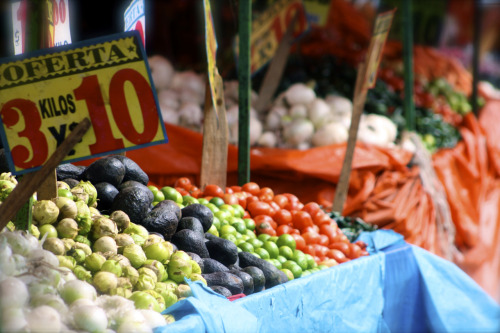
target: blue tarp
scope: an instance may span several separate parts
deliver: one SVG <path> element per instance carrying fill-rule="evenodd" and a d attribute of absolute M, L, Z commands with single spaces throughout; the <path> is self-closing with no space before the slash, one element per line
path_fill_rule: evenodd
<path fill-rule="evenodd" d="M 360 238 L 369 245 L 370 256 L 348 262 L 235 301 L 231 302 L 197 282 L 191 284 L 194 295 L 176 304 L 164 312 L 174 314 L 178 321 L 167 326 L 155 329 L 155 333 L 174 332 L 357 332 L 500 332 L 500 307 L 468 276 L 455 265 L 415 246 L 405 243 L 402 236 L 393 231 L 381 231 L 362 234 Z"/>

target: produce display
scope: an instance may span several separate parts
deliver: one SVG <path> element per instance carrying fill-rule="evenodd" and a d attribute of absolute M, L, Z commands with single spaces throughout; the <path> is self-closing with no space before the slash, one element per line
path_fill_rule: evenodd
<path fill-rule="evenodd" d="M 41 241 L 36 237 L 23 231 L 11 231 L 4 229 L 0 234 L 0 329 L 4 332 L 115 332 L 152 332 L 155 327 L 164 326 L 174 319 L 170 316 L 164 316 L 153 310 L 137 307 L 133 301 L 118 295 L 99 295 L 92 284 L 78 279 L 82 277 L 76 270 L 72 271 L 61 264 L 61 257 L 41 247 L 51 238 L 42 237 Z M 79 251 L 84 248 L 90 251 L 89 247 L 75 247 L 74 251 Z"/>

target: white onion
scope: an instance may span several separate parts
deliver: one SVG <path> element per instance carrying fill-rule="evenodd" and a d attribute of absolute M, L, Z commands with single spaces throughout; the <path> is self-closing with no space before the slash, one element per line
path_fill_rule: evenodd
<path fill-rule="evenodd" d="M 38 241 L 33 243 L 30 238 L 34 236 L 29 235 L 24 232 L 20 231 L 16 231 L 14 232 L 5 232 L 0 234 L 0 240 L 5 239 L 9 245 L 11 249 L 14 254 L 20 254 L 25 256 L 31 251 L 39 247 Z"/>
<path fill-rule="evenodd" d="M 330 95 L 325 98 L 325 102 L 330 106 L 331 110 L 334 114 L 343 114 L 352 113 L 353 107 L 352 102 L 348 99 L 342 96 L 334 95 Z"/>
<path fill-rule="evenodd" d="M 124 319 L 124 316 L 130 311 L 135 310 L 134 302 L 123 297 L 119 296 L 113 296 L 103 295 L 98 297 L 96 301 L 96 305 L 102 308 L 106 313 L 108 320 L 108 327 L 115 329 L 119 326 Z"/>
<path fill-rule="evenodd" d="M 342 143 L 347 141 L 348 137 L 348 132 L 346 128 L 341 124 L 336 122 L 331 123 L 327 124 L 319 129 L 319 130 L 315 132 L 312 138 L 312 142 L 314 146 L 324 146 L 334 144 Z"/>
<path fill-rule="evenodd" d="M 294 146 L 298 146 L 298 145 L 311 139 L 314 132 L 314 128 L 313 124 L 309 121 L 305 119 L 297 119 L 292 121 L 289 125 L 285 127 L 283 134 L 287 144 Z"/>
<path fill-rule="evenodd" d="M 203 104 L 204 100 L 204 95 L 202 95 L 196 92 L 189 89 L 184 89 L 179 92 L 179 99 L 181 103 L 193 103 L 197 105 L 199 105 Z"/>
<path fill-rule="evenodd" d="M 144 333 L 148 333 L 152 332 L 152 328 L 148 324 L 145 318 L 142 313 L 137 310 L 131 310 L 133 311 L 128 311 L 124 314 L 123 319 L 117 330 L 117 333 L 138 332 Z"/>
<path fill-rule="evenodd" d="M 174 72 L 173 66 L 171 64 L 167 59 L 159 55 L 155 55 L 147 59 L 149 64 L 154 85 L 157 90 L 168 88 L 171 82 Z"/>
<path fill-rule="evenodd" d="M 285 107 L 281 106 L 274 106 L 270 111 L 266 117 L 265 124 L 266 129 L 273 130 L 279 129 L 281 125 L 281 118 L 287 114 L 287 110 Z"/>
<path fill-rule="evenodd" d="M 290 105 L 302 104 L 306 105 L 312 102 L 316 97 L 314 90 L 313 90 L 302 83 L 296 83 L 289 87 L 285 93 L 286 102 Z"/>
<path fill-rule="evenodd" d="M 140 309 L 139 312 L 143 315 L 145 319 L 147 324 L 152 328 L 154 328 L 164 326 L 167 324 L 165 318 L 159 313 L 153 310 Z"/>
<path fill-rule="evenodd" d="M 75 327 L 79 329 L 84 330 L 91 332 L 96 332 L 103 331 L 107 328 L 108 322 L 105 311 L 97 306 L 87 305 L 82 305 L 77 307 L 71 307 L 71 313 L 73 322 Z"/>
<path fill-rule="evenodd" d="M 309 105 L 308 112 L 308 117 L 312 122 L 316 129 L 321 128 L 325 124 L 331 121 L 332 115 L 329 107 L 324 100 L 317 98 Z"/>
<path fill-rule="evenodd" d="M 161 103 L 160 104 L 160 108 L 163 120 L 163 121 L 171 124 L 178 125 L 179 123 L 179 114 L 173 109 Z"/>
<path fill-rule="evenodd" d="M 190 102 L 188 103 L 184 103 L 179 110 L 179 120 L 182 125 L 201 125 L 203 117 L 203 112 L 198 104 Z"/>
<path fill-rule="evenodd" d="M 19 275 L 25 273 L 28 269 L 26 258 L 23 256 L 18 254 L 14 254 L 12 257 L 15 263 L 15 271 L 14 275 Z"/>
<path fill-rule="evenodd" d="M 269 131 L 262 133 L 257 143 L 260 146 L 269 148 L 276 147 L 277 143 L 277 139 L 275 134 L 272 132 Z"/>
<path fill-rule="evenodd" d="M 289 110 L 289 114 L 292 118 L 296 119 L 297 118 L 305 118 L 307 115 L 308 111 L 306 106 L 302 104 L 294 104 Z"/>
<path fill-rule="evenodd" d="M 8 307 L 0 311 L 1 327 L 4 332 L 18 332 L 25 331 L 27 327 L 28 323 L 25 317 L 23 309 L 18 307 Z"/>
<path fill-rule="evenodd" d="M 71 305 L 76 300 L 84 298 L 86 299 L 95 300 L 97 295 L 95 288 L 87 282 L 79 280 L 74 280 L 65 283 L 60 290 L 60 294 L 66 303 Z"/>
<path fill-rule="evenodd" d="M 186 90 L 190 90 L 194 92 L 199 94 L 200 96 L 204 96 L 205 92 L 205 84 L 204 79 L 193 71 L 187 71 L 183 72 L 176 72 L 173 77 L 171 84 L 171 88 L 178 91 Z"/>
<path fill-rule="evenodd" d="M 31 296 L 30 305 L 33 307 L 37 307 L 45 305 L 53 308 L 64 318 L 66 317 L 68 312 L 68 308 L 63 299 L 57 295 L 53 294 L 43 294 L 45 295 Z"/>
<path fill-rule="evenodd" d="M 28 322 L 28 326 L 31 332 L 60 332 L 62 327 L 61 318 L 58 312 L 53 308 L 47 305 L 43 305 L 35 308 L 26 315 L 26 318 Z"/>
<path fill-rule="evenodd" d="M 249 127 L 250 125 L 250 136 L 249 141 L 252 146 L 256 144 L 262 133 L 263 127 L 262 128 L 262 123 L 257 119 L 253 117 L 251 117 Z"/>
<path fill-rule="evenodd" d="M 176 91 L 168 89 L 163 89 L 165 90 L 160 90 L 157 95 L 160 105 L 165 105 L 163 106 L 168 107 L 175 110 L 179 108 L 180 104 L 178 100 L 179 98 L 178 94 Z"/>
<path fill-rule="evenodd" d="M 17 278 L 13 277 L 9 277 L 4 280 L 0 282 L 0 308 L 13 307 L 23 307 L 27 302 L 29 298 L 29 294 L 27 286 L 23 282 Z"/>
<path fill-rule="evenodd" d="M 226 118 L 228 125 L 228 126 L 232 126 L 233 124 L 238 123 L 238 119 L 239 113 L 238 115 L 239 110 L 238 105 L 234 105 L 227 109 L 226 114 Z"/>
<path fill-rule="evenodd" d="M 43 262 L 53 266 L 54 267 L 58 267 L 59 263 L 59 261 L 56 255 L 49 251 L 40 248 L 32 251 L 31 251 L 27 257 L 30 262 Z"/>

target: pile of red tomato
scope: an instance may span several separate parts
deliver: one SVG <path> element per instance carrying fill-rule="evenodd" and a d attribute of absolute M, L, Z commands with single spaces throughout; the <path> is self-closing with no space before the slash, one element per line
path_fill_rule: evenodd
<path fill-rule="evenodd" d="M 318 264 L 328 259 L 335 259 L 339 264 L 369 254 L 366 250 L 366 244 L 360 241 L 351 243 L 338 227 L 336 222 L 327 215 L 316 202 L 311 202 L 304 204 L 294 195 L 289 193 L 275 194 L 270 187 L 260 187 L 256 182 L 250 182 L 240 186 L 230 186 L 225 190 L 215 184 L 207 185 L 203 191 L 191 183 L 190 178 L 182 177 L 177 180 L 174 185 L 181 195 L 188 195 L 198 198 L 206 198 L 219 197 L 223 199 L 226 204 L 238 204 L 245 209 L 245 218 L 251 218 L 255 221 L 257 235 L 264 233 L 273 236 L 279 236 L 283 234 L 291 234 L 296 241 L 296 248 L 308 254 L 312 255 Z"/>

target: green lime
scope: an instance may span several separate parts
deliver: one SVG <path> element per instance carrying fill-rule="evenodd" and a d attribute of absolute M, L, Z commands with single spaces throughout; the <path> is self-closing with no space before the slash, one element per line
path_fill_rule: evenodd
<path fill-rule="evenodd" d="M 236 239 L 241 239 L 242 235 L 238 232 L 237 231 L 234 235 Z"/>
<path fill-rule="evenodd" d="M 246 230 L 246 225 L 242 222 L 238 222 L 231 225 L 240 233 L 243 234 L 245 234 L 245 233 L 247 229 Z"/>
<path fill-rule="evenodd" d="M 223 225 L 220 230 L 220 234 L 223 235 L 230 234 L 235 235 L 237 231 L 236 230 L 233 226 L 229 225 Z"/>
<path fill-rule="evenodd" d="M 308 269 L 308 262 L 306 257 L 304 256 L 294 256 L 294 258 L 293 260 L 300 266 L 301 270 L 305 270 Z"/>
<path fill-rule="evenodd" d="M 237 239 L 235 235 L 233 234 L 221 234 L 220 237 L 224 239 L 228 240 L 234 243 Z"/>
<path fill-rule="evenodd" d="M 203 204 L 207 207 L 213 212 L 211 213 L 214 213 L 218 211 L 219 211 L 219 209 L 216 205 L 211 203 L 206 203 L 208 204 Z"/>
<path fill-rule="evenodd" d="M 62 188 L 59 188 L 58 191 L 58 197 L 65 197 L 69 198 L 73 200 L 73 195 L 70 190 Z"/>
<path fill-rule="evenodd" d="M 296 248 L 296 243 L 294 237 L 289 234 L 283 234 L 279 236 L 277 242 L 276 242 L 279 247 L 283 246 L 287 246 L 293 250 L 297 249 Z"/>
<path fill-rule="evenodd" d="M 273 264 L 276 268 L 280 269 L 282 268 L 282 264 L 279 260 L 275 259 L 270 259 Z"/>
<path fill-rule="evenodd" d="M 229 225 L 228 221 L 226 220 L 220 220 L 219 218 L 220 222 L 220 227 L 227 225 Z"/>
<path fill-rule="evenodd" d="M 305 255 L 307 259 L 308 265 L 308 269 L 311 269 L 316 267 L 317 265 L 314 259 L 314 257 L 309 254 L 305 254 Z"/>
<path fill-rule="evenodd" d="M 154 193 L 158 191 L 160 190 L 155 186 L 153 185 L 148 185 L 147 187 Z"/>
<path fill-rule="evenodd" d="M 216 217 L 214 215 L 213 219 L 212 226 L 215 226 L 216 229 L 219 230 L 221 226 L 221 224 L 220 220 Z"/>
<path fill-rule="evenodd" d="M 40 236 L 40 240 L 47 232 L 47 238 L 51 238 L 54 237 L 54 238 L 58 237 L 58 234 L 56 228 L 51 224 L 45 224 L 38 227 L 39 228 Z"/>
<path fill-rule="evenodd" d="M 257 239 L 257 236 L 254 231 L 247 229 L 245 233 L 245 235 L 246 235 L 251 239 Z"/>
<path fill-rule="evenodd" d="M 169 186 L 164 186 L 166 187 L 162 187 L 160 191 L 163 193 L 166 200 L 171 200 L 177 203 L 182 204 L 183 202 L 183 198 L 181 194 L 174 188 Z"/>
<path fill-rule="evenodd" d="M 293 252 L 293 256 L 294 260 L 299 259 L 299 258 L 302 259 L 302 258 L 307 260 L 307 258 L 305 254 L 305 253 L 300 250 L 295 249 Z"/>
<path fill-rule="evenodd" d="M 259 234 L 257 238 L 263 242 L 268 241 L 271 236 L 267 234 Z"/>
<path fill-rule="evenodd" d="M 320 270 L 328 269 L 329 267 L 330 266 L 323 265 L 319 265 L 316 267 Z"/>
<path fill-rule="evenodd" d="M 278 238 L 277 236 L 271 236 L 268 240 L 276 243 L 277 242 Z"/>
<path fill-rule="evenodd" d="M 234 216 L 241 218 L 244 216 L 245 212 L 245 211 L 241 205 L 237 204 L 232 204 L 234 205 L 230 205 L 234 208 L 235 213 Z"/>
<path fill-rule="evenodd" d="M 153 207 L 157 205 L 159 202 L 157 201 L 153 201 L 152 204 Z"/>
<path fill-rule="evenodd" d="M 234 243 L 234 244 L 238 246 L 246 241 L 242 238 L 237 239 Z"/>
<path fill-rule="evenodd" d="M 156 202 L 160 202 L 164 200 L 165 200 L 165 194 L 164 196 L 163 192 L 157 190 L 156 192 L 153 192 L 154 196 L 154 201 Z"/>
<path fill-rule="evenodd" d="M 303 270 L 301 277 L 305 277 L 305 276 L 313 274 L 310 272 L 312 271 L 306 270 L 304 272 Z"/>
<path fill-rule="evenodd" d="M 212 225 L 208 230 L 207 232 L 218 237 L 219 235 L 218 229 L 217 229 L 215 225 Z"/>
<path fill-rule="evenodd" d="M 250 237 L 248 235 L 244 234 L 241 236 L 241 239 L 244 239 L 246 241 L 250 239 Z"/>
<path fill-rule="evenodd" d="M 283 257 L 285 256 L 279 255 L 278 255 L 277 259 L 281 264 L 287 261 L 287 258 Z"/>
<path fill-rule="evenodd" d="M 191 204 L 198 203 L 198 200 L 195 198 L 189 195 L 182 196 L 183 200 L 182 204 L 186 206 L 190 205 Z"/>
<path fill-rule="evenodd" d="M 218 197 L 215 197 L 211 198 L 209 202 L 217 206 L 218 207 L 219 207 L 225 204 L 224 200 L 222 198 Z"/>
<path fill-rule="evenodd" d="M 266 249 L 269 254 L 270 258 L 275 259 L 278 257 L 279 253 L 279 249 L 275 242 L 265 241 L 262 248 Z"/>
<path fill-rule="evenodd" d="M 238 245 L 238 247 L 243 251 L 252 253 L 254 252 L 254 248 L 251 243 L 245 242 L 243 242 Z"/>
<path fill-rule="evenodd" d="M 261 247 L 262 248 L 259 248 L 255 249 L 255 253 L 256 253 L 263 259 L 270 259 L 270 256 L 268 251 Z"/>
<path fill-rule="evenodd" d="M 214 215 L 214 216 L 218 218 L 222 221 L 223 220 L 230 220 L 228 219 L 232 216 L 228 212 L 224 210 L 220 210 L 220 208 L 219 206 L 219 211 L 215 212 Z"/>
<path fill-rule="evenodd" d="M 254 220 L 249 218 L 245 218 L 244 220 L 243 218 L 244 224 L 245 222 L 246 228 L 249 230 L 253 230 L 251 231 L 255 230 L 256 224 L 255 226 L 255 222 Z"/>
<path fill-rule="evenodd" d="M 279 269 L 286 274 L 288 278 L 289 282 L 290 281 L 294 279 L 294 275 L 293 275 L 292 271 L 289 271 L 291 270 L 284 268 Z"/>
<path fill-rule="evenodd" d="M 231 205 L 225 204 L 223 206 L 222 204 L 219 208 L 224 211 L 228 212 L 231 216 L 235 216 L 235 210 Z"/>
<path fill-rule="evenodd" d="M 203 204 L 208 204 L 209 202 L 207 199 L 203 198 L 198 198 L 197 200 L 199 201 L 197 202 L 201 204 L 205 205 Z"/>
<path fill-rule="evenodd" d="M 293 274 L 294 278 L 298 278 L 300 277 L 302 273 L 302 269 L 298 264 L 293 261 L 289 260 L 286 261 L 286 262 L 282 264 L 282 267 L 286 269 L 289 269 Z"/>
<path fill-rule="evenodd" d="M 257 253 L 253 252 L 252 254 L 258 258 L 260 258 L 260 257 Z"/>
<path fill-rule="evenodd" d="M 231 216 L 232 217 L 229 217 L 228 221 L 230 225 L 233 225 L 235 223 L 243 223 L 244 225 L 244 220 L 240 218 Z"/>
<path fill-rule="evenodd" d="M 279 249 L 279 255 L 283 256 L 284 257 L 288 260 L 292 260 L 293 258 L 293 251 L 290 247 L 286 246 L 280 246 Z"/>
<path fill-rule="evenodd" d="M 258 238 L 254 238 L 247 241 L 251 244 L 252 244 L 255 249 L 259 248 L 263 246 L 263 242 L 257 239 Z"/>

